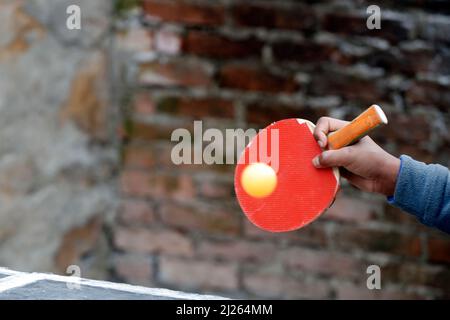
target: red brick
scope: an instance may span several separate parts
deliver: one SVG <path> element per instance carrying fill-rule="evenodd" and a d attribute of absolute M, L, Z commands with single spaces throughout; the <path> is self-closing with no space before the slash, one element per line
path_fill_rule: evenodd
<path fill-rule="evenodd" d="M 240 64 L 227 64 L 220 71 L 220 83 L 222 87 L 244 90 L 251 91 L 256 91 L 271 92 L 275 93 L 280 92 L 287 92 L 292 93 L 299 89 L 299 86 L 291 76 L 276 74 L 258 67 L 253 67 Z"/>
<path fill-rule="evenodd" d="M 329 299 L 331 292 L 331 287 L 329 281 L 327 281 L 316 279 L 312 279 L 308 281 L 303 280 L 294 278 L 292 279 L 288 279 L 284 293 L 284 299 Z"/>
<path fill-rule="evenodd" d="M 195 181 L 201 181 L 196 183 L 199 189 L 197 191 L 199 195 L 201 193 L 205 196 L 210 197 L 205 193 L 209 192 L 203 190 L 203 183 L 200 177 L 203 175 L 227 175 L 231 178 L 234 172 L 234 165 L 212 164 L 207 164 L 204 162 L 201 164 L 195 164 L 183 163 L 176 165 L 173 162 L 171 156 L 172 149 L 177 142 L 170 142 L 170 134 L 166 141 L 160 141 L 156 144 L 150 140 L 150 146 L 155 157 L 155 160 L 160 169 L 170 172 L 176 169 L 179 172 L 194 174 L 201 173 L 200 175 L 196 176 Z M 218 182 L 211 182 L 215 183 L 214 187 L 217 191 L 221 190 L 232 195 L 234 194 L 234 186 L 229 190 L 227 183 L 223 184 L 220 178 Z M 209 128 L 204 124 L 203 130 L 205 131 Z M 180 126 L 189 130 L 188 126 Z M 207 120 L 215 121 L 216 119 L 211 118 Z M 205 146 L 210 142 L 205 142 L 204 145 Z M 227 187 L 229 191 L 224 191 Z M 193 135 L 192 130 L 190 135 Z M 214 198 L 214 195 L 210 196 Z M 192 128 L 192 121 L 191 126 Z"/>
<path fill-rule="evenodd" d="M 401 289 L 383 288 L 383 283 L 380 290 L 375 289 L 373 290 L 368 290 L 365 282 L 360 284 L 340 283 L 336 285 L 336 289 L 337 299 L 352 300 L 399 300 L 420 299 L 424 299 L 419 294 L 408 293 Z"/>
<path fill-rule="evenodd" d="M 335 252 L 329 252 L 321 250 L 314 250 L 303 248 L 290 248 L 282 252 L 281 259 L 286 266 L 293 270 L 299 269 L 308 273 L 308 274 L 315 273 L 319 274 L 352 277 L 357 277 L 365 272 L 364 264 L 359 261 L 355 258 L 351 256 Z"/>
<path fill-rule="evenodd" d="M 151 173 L 146 171 L 134 170 L 123 170 L 121 177 L 121 188 L 124 193 L 134 196 L 139 196 L 143 197 L 148 196 L 159 198 L 186 199 L 190 199 L 194 194 L 194 188 L 192 178 L 187 174 L 176 175 L 161 173 Z"/>
<path fill-rule="evenodd" d="M 141 115 L 149 115 L 154 114 L 155 108 L 153 101 L 148 93 L 141 93 L 143 92 L 136 94 L 133 99 L 133 112 L 138 114 Z"/>
<path fill-rule="evenodd" d="M 286 29 L 311 30 L 314 26 L 316 22 L 315 16 L 311 10 L 303 6 L 290 6 L 289 8 L 285 7 L 275 6 L 271 4 L 247 4 L 243 2 L 238 2 L 231 8 L 232 16 L 235 24 L 239 26 L 244 26 L 257 27 Z"/>
<path fill-rule="evenodd" d="M 219 207 L 213 208 L 206 207 L 205 205 L 200 203 L 187 205 L 183 204 L 167 203 L 162 205 L 161 210 L 162 220 L 169 225 L 183 229 L 199 232 L 199 231 L 213 233 L 235 235 L 239 233 L 240 225 L 240 217 L 239 212 L 232 212 Z"/>
<path fill-rule="evenodd" d="M 216 258 L 228 261 L 239 261 L 262 262 L 267 262 L 275 258 L 276 249 L 274 245 L 270 243 L 263 243 L 243 241 L 213 242 L 202 241 L 198 248 L 198 256 L 205 258 Z"/>
<path fill-rule="evenodd" d="M 431 265 L 407 263 L 399 264 L 401 263 L 389 263 L 391 264 L 385 265 L 381 268 L 382 278 L 385 281 L 407 285 L 417 285 L 434 287 L 438 287 L 442 286 L 442 283 L 447 283 L 450 279 L 450 270 L 444 265 Z"/>
<path fill-rule="evenodd" d="M 375 219 L 375 206 L 373 201 L 354 198 L 346 197 L 348 196 L 338 195 L 331 207 L 327 210 L 323 216 L 324 218 L 329 219 L 347 222 L 363 223 Z"/>
<path fill-rule="evenodd" d="M 278 274 L 262 272 L 247 272 L 244 276 L 243 281 L 245 289 L 253 295 L 259 298 L 270 298 L 299 299 L 324 299 L 329 298 L 331 286 L 323 281 L 316 279 L 313 281 L 306 281 L 302 279 L 293 278 L 283 274 Z"/>
<path fill-rule="evenodd" d="M 400 41 L 409 39 L 413 27 L 412 24 L 402 20 L 387 17 L 383 17 L 381 24 L 381 29 L 368 29 L 366 23 L 367 19 L 367 15 L 362 15 L 350 13 L 340 13 L 332 12 L 324 15 L 321 23 L 323 28 L 328 31 L 341 34 L 353 36 L 356 35 L 363 36 L 378 37 L 383 38 L 393 43 L 396 43 Z"/>
<path fill-rule="evenodd" d="M 223 6 L 219 5 L 196 4 L 185 1 L 149 0 L 145 0 L 143 4 L 143 8 L 148 17 L 160 19 L 166 21 L 178 22 L 193 25 L 206 25 L 210 26 L 222 24 L 225 18 L 225 12 Z"/>
<path fill-rule="evenodd" d="M 440 73 L 444 70 L 448 70 L 448 59 L 442 59 L 445 61 L 436 61 L 435 57 L 438 53 L 431 49 L 425 48 L 410 50 L 403 50 L 402 53 L 405 61 L 402 67 L 403 67 L 401 71 L 407 74 L 413 75 L 419 73 Z"/>
<path fill-rule="evenodd" d="M 411 72 L 411 66 L 408 71 L 408 69 L 405 61 L 405 57 L 397 50 L 375 50 L 367 54 L 363 59 L 363 61 L 372 67 L 381 68 L 388 72 L 402 72 L 406 73 L 410 75 L 415 72 Z"/>
<path fill-rule="evenodd" d="M 182 163 L 176 166 L 180 171 L 188 173 L 197 174 L 205 173 L 206 174 L 216 174 L 220 175 L 225 174 L 233 174 L 234 170 L 233 165 L 215 164 L 208 164 L 204 163 L 200 164 L 186 164 Z M 219 197 L 219 194 L 215 196 L 211 192 L 211 196 L 206 193 L 209 191 L 200 190 L 200 188 L 203 188 L 203 185 L 197 183 L 196 188 L 196 195 L 199 196 L 201 195 L 207 197 L 211 197 L 211 198 L 215 197 Z M 169 165 L 173 170 L 173 164 L 171 160 Z M 218 186 L 216 192 L 223 192 L 219 190 L 220 186 Z M 214 193 L 215 191 L 210 190 Z M 170 153 L 169 156 L 170 159 Z"/>
<path fill-rule="evenodd" d="M 197 31 L 190 31 L 183 40 L 183 51 L 190 54 L 215 58 L 226 59 L 234 59 L 238 57 L 242 59 L 250 57 L 259 57 L 263 46 L 262 42 L 253 37 L 245 39 L 235 39 L 225 36 L 209 32 Z"/>
<path fill-rule="evenodd" d="M 119 221 L 124 224 L 129 225 L 140 225 L 140 226 L 152 224 L 155 220 L 155 214 L 153 206 L 148 203 L 149 202 L 138 200 L 124 200 L 121 206 L 121 210 L 119 214 Z"/>
<path fill-rule="evenodd" d="M 174 199 L 191 199 L 194 195 L 195 193 L 193 181 L 191 176 L 186 174 L 180 174 L 178 178 L 178 182 L 177 186 L 172 193 Z M 171 191 L 165 192 L 164 190 L 164 193 L 167 193 Z"/>
<path fill-rule="evenodd" d="M 159 140 L 170 141 L 172 133 L 175 129 L 182 128 L 186 128 L 188 131 L 193 132 L 193 122 L 186 120 L 186 122 L 161 123 L 148 123 L 137 121 L 131 121 L 126 124 L 127 128 L 127 137 L 134 140 L 138 140 L 150 142 L 156 142 L 153 140 Z"/>
<path fill-rule="evenodd" d="M 166 96 L 158 100 L 157 107 L 158 112 L 162 112 L 180 116 L 188 116 L 192 118 L 199 119 L 206 117 L 228 118 L 230 119 L 234 118 L 234 109 L 233 102 L 230 100 L 212 97 L 204 97 L 200 98 L 192 97 L 176 97 Z"/>
<path fill-rule="evenodd" d="M 145 169 L 149 169 L 154 168 L 156 163 L 155 156 L 150 148 L 142 146 L 133 145 L 129 145 L 124 147 L 123 154 L 123 163 L 124 167 Z"/>
<path fill-rule="evenodd" d="M 333 54 L 338 53 L 337 48 L 332 47 L 331 45 L 323 44 L 319 44 L 309 41 L 305 41 L 298 43 L 290 41 L 279 41 L 272 45 L 274 57 L 281 61 L 294 61 L 299 63 L 303 65 L 308 64 L 322 63 L 331 60 Z"/>
<path fill-rule="evenodd" d="M 305 245 L 313 247 L 322 248 L 327 245 L 328 240 L 327 239 L 327 233 L 323 225 L 318 220 L 314 223 L 302 228 L 303 229 L 290 232 L 285 234 L 287 239 L 292 246 L 292 244 L 299 245 Z"/>
<path fill-rule="evenodd" d="M 149 182 L 150 178 L 148 173 L 143 173 L 137 170 L 126 170 L 121 173 L 120 181 L 121 191 L 126 194 L 136 196 L 143 196 L 150 195 L 152 191 L 151 192 L 151 187 Z"/>
<path fill-rule="evenodd" d="M 427 117 L 419 114 L 411 115 L 393 113 L 389 115 L 389 120 L 393 125 L 386 126 L 385 130 L 383 130 L 383 136 L 389 139 L 390 142 L 395 141 L 400 145 L 404 145 L 405 146 L 410 145 L 415 146 L 415 150 L 421 144 L 425 141 L 429 141 L 431 134 L 431 130 Z M 413 132 L 403 129 L 406 127 L 414 127 L 415 129 Z"/>
<path fill-rule="evenodd" d="M 158 276 L 159 280 L 166 285 L 171 285 L 190 290 L 200 291 L 209 290 L 238 290 L 238 270 L 236 265 L 228 263 L 219 263 L 197 260 L 189 260 L 173 258 L 162 256 L 159 262 L 159 272 Z"/>
<path fill-rule="evenodd" d="M 411 226 L 412 228 L 416 228 L 420 226 L 420 224 L 416 218 L 412 215 L 407 214 L 402 210 L 387 203 L 385 204 L 384 213 L 384 218 L 382 218 L 386 221 L 392 222 L 396 224 L 405 225 Z"/>
<path fill-rule="evenodd" d="M 376 299 L 381 296 L 381 290 L 369 290 L 365 284 L 356 285 L 349 283 L 340 283 L 336 285 L 336 298 L 343 300 L 356 299 L 361 300 Z"/>
<path fill-rule="evenodd" d="M 274 239 L 278 241 L 288 242 L 291 245 L 305 245 L 317 247 L 322 247 L 326 245 L 327 241 L 327 237 L 325 231 L 319 221 L 315 223 L 296 231 L 284 233 L 270 233 L 263 230 L 257 227 L 250 222 L 246 218 L 244 221 L 244 231 L 247 238 L 254 239 Z"/>
<path fill-rule="evenodd" d="M 324 281 L 316 280 L 309 282 L 303 282 L 293 279 L 287 283 L 284 298 L 289 299 L 329 299 L 331 290 L 330 289 L 330 285 Z"/>
<path fill-rule="evenodd" d="M 153 270 L 151 258 L 147 256 L 143 256 L 138 254 L 121 254 L 115 256 L 113 260 L 114 268 L 115 273 L 121 278 L 128 283 L 139 285 L 153 285 L 152 276 L 153 278 Z"/>
<path fill-rule="evenodd" d="M 129 137 L 134 139 L 145 140 L 165 139 L 170 138 L 171 133 L 170 129 L 160 126 L 156 124 L 150 124 L 139 122 L 133 122 L 135 121 L 129 123 L 127 128 Z"/>
<path fill-rule="evenodd" d="M 282 298 L 286 281 L 285 281 L 283 276 L 278 275 L 264 274 L 259 274 L 251 272 L 243 276 L 243 284 L 245 289 L 252 295 L 266 299 L 271 299 Z"/>
<path fill-rule="evenodd" d="M 171 158 L 171 152 L 174 145 L 173 143 L 167 140 L 165 142 L 154 144 L 151 147 L 153 151 L 157 163 L 161 169 L 169 169 L 173 170 L 174 165 Z"/>
<path fill-rule="evenodd" d="M 264 127 L 273 122 L 288 118 L 300 118 L 307 119 L 314 121 L 323 116 L 327 115 L 327 111 L 324 109 L 314 109 L 300 105 L 296 105 L 281 103 L 274 103 L 263 101 L 249 104 L 247 107 L 247 122 L 256 125 Z"/>
<path fill-rule="evenodd" d="M 247 238 L 252 239 L 280 239 L 282 238 L 282 234 L 278 233 L 271 233 L 261 229 L 253 224 L 247 219 L 244 219 L 243 223 L 244 225 L 244 232 Z"/>
<path fill-rule="evenodd" d="M 363 61 L 372 67 L 380 68 L 384 69 L 387 73 L 402 73 L 408 76 L 413 76 L 418 73 L 435 72 L 434 68 L 435 62 L 433 62 L 436 53 L 429 49 L 417 49 L 415 50 L 376 50 L 366 55 L 363 59 Z"/>
<path fill-rule="evenodd" d="M 316 72 L 312 77 L 311 90 L 314 95 L 339 95 L 346 99 L 359 101 L 362 104 L 371 104 L 375 101 L 381 101 L 385 96 L 384 88 L 380 87 L 374 79 L 368 79 L 332 71 L 329 70 L 324 73 L 320 72 Z"/>
<path fill-rule="evenodd" d="M 114 238 L 114 242 L 117 248 L 124 250 L 140 253 L 158 253 L 182 256 L 193 256 L 193 247 L 190 239 L 177 232 L 165 230 L 151 230 L 137 227 L 129 228 L 121 227 L 115 230 Z"/>
<path fill-rule="evenodd" d="M 196 165 L 194 169 L 191 165 L 191 169 L 192 169 L 204 172 L 212 172 L 216 174 L 222 175 L 227 174 L 230 178 L 234 173 L 234 169 L 235 169 L 234 165 L 230 164 L 226 165 L 226 164 L 212 164 L 210 165 L 203 163 L 203 169 L 201 165 Z M 218 188 L 227 188 L 226 184 L 225 186 L 218 186 Z M 234 197 L 234 186 L 231 191 L 231 192 Z M 239 156 L 238 155 L 237 156 L 235 152 L 235 157 Z M 226 162 L 225 160 L 224 158 L 224 163 Z M 236 159 L 234 163 L 236 163 Z M 223 146 L 226 147 L 228 146 Z"/>
<path fill-rule="evenodd" d="M 141 64 L 139 69 L 138 80 L 140 84 L 145 85 L 165 87 L 176 87 L 180 86 L 195 87 L 210 87 L 212 84 L 212 67 L 208 64 L 192 60 L 183 60 L 185 61 L 153 62 L 145 63 Z"/>
<path fill-rule="evenodd" d="M 234 183 L 231 181 L 226 182 L 222 181 L 219 181 L 211 179 L 202 179 L 198 183 L 198 195 L 201 197 L 216 199 L 221 199 L 226 200 L 233 196 L 234 192 Z"/>
<path fill-rule="evenodd" d="M 428 240 L 428 260 L 432 262 L 440 263 L 444 263 L 450 265 L 450 239 L 444 237 L 440 238 L 436 237 L 430 237 Z"/>
<path fill-rule="evenodd" d="M 416 144 L 412 143 L 397 144 L 397 152 L 395 152 L 399 155 L 404 154 L 406 154 L 412 157 L 413 159 L 427 163 L 434 163 L 439 161 L 435 154 L 429 151 L 431 150 L 426 150 L 420 145 Z M 445 152 L 444 150 L 443 153 Z M 445 159 L 444 162 L 445 164 Z"/>
<path fill-rule="evenodd" d="M 393 231 L 385 231 L 368 229 L 353 227 L 346 227 L 340 226 L 333 236 L 333 242 L 337 248 L 345 250 L 351 250 L 353 249 L 364 250 L 368 252 L 385 252 L 400 255 L 414 257 L 419 257 L 422 251 L 421 242 L 418 235 L 413 235 L 405 234 Z"/>
<path fill-rule="evenodd" d="M 414 82 L 409 88 L 406 93 L 406 101 L 412 105 L 416 105 L 435 106 L 443 111 L 447 111 L 450 104 L 450 92 L 449 87 L 435 82 L 429 81 L 420 81 L 418 82 Z"/>

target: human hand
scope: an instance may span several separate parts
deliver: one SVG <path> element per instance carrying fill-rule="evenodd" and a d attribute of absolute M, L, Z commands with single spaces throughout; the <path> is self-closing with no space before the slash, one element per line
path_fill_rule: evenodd
<path fill-rule="evenodd" d="M 400 167 L 400 160 L 382 149 L 370 137 L 365 136 L 356 143 L 352 145 L 336 150 L 325 150 L 318 156 L 313 159 L 313 164 L 316 168 L 333 167 L 343 167 L 340 171 L 342 176 L 348 180 L 351 184 L 364 191 L 379 193 L 389 196 L 394 195 L 398 172 Z M 331 132 L 339 129 L 349 123 L 349 122 L 328 117 L 323 117 L 318 120 L 313 134 L 319 145 L 323 148 L 327 148 L 327 135 Z"/>

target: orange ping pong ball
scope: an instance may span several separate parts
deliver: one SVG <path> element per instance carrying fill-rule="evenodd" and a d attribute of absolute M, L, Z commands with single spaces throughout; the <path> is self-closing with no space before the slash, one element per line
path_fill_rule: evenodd
<path fill-rule="evenodd" d="M 274 169 L 270 166 L 264 163 L 252 163 L 245 168 L 242 173 L 241 178 L 241 184 L 245 192 L 252 196 L 256 198 L 262 198 L 267 196 L 271 194 L 274 190 L 277 184 L 277 177 Z"/>

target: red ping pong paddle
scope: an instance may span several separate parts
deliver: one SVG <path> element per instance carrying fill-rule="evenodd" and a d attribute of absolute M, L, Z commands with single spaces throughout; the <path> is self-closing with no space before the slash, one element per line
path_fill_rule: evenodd
<path fill-rule="evenodd" d="M 312 164 L 312 159 L 323 151 L 320 147 L 313 136 L 314 124 L 307 120 L 293 118 L 283 120 L 273 123 L 258 133 L 242 153 L 235 171 L 235 190 L 239 204 L 250 221 L 261 229 L 272 232 L 285 232 L 298 229 L 317 219 L 325 210 L 331 206 L 339 188 L 339 172 L 337 168 L 327 168 L 317 169 Z M 373 105 L 351 122 L 342 128 L 328 135 L 328 144 L 330 149 L 338 149 L 357 141 L 380 124 L 387 124 L 387 119 L 381 108 L 377 105 Z M 275 138 L 275 145 L 271 139 Z"/>

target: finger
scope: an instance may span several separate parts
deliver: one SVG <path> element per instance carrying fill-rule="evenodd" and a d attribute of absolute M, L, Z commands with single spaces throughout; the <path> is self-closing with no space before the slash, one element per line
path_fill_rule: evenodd
<path fill-rule="evenodd" d="M 316 133 L 316 139 L 318 143 L 321 148 L 325 148 L 327 144 L 327 136 L 321 131 L 320 131 Z"/>
<path fill-rule="evenodd" d="M 353 146 L 348 146 L 350 147 L 346 147 L 336 150 L 328 150 L 323 152 L 312 160 L 313 165 L 317 168 L 333 167 L 346 166 L 353 161 L 354 153 Z"/>
<path fill-rule="evenodd" d="M 322 148 L 326 147 L 327 143 L 327 135 L 328 133 L 336 130 L 343 127 L 344 126 L 349 122 L 341 120 L 340 120 L 328 117 L 321 117 L 317 122 L 313 134 L 318 143 Z"/>

